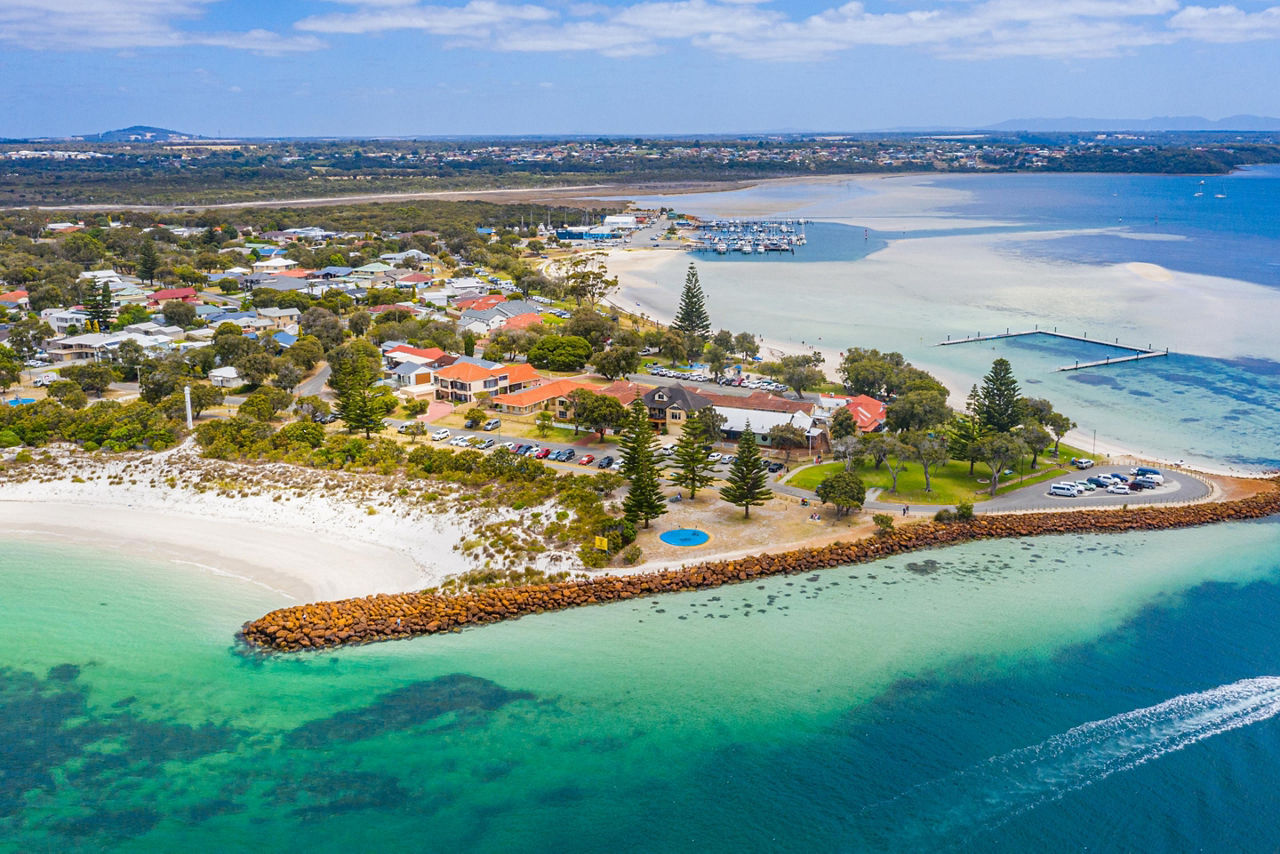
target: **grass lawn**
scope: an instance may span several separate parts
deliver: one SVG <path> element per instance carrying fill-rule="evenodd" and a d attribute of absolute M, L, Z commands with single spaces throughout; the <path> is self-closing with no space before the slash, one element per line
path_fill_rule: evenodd
<path fill-rule="evenodd" d="M 981 462 L 974 467 L 974 475 L 970 476 L 968 462 L 952 461 L 931 473 L 932 492 L 924 492 L 924 476 L 918 463 L 912 463 L 898 476 L 898 491 L 891 494 L 892 477 L 885 465 L 877 471 L 869 462 L 856 470 L 867 488 L 879 487 L 885 491 L 880 498 L 916 504 L 954 504 L 962 500 L 978 502 L 988 499 L 990 471 Z M 997 494 L 1069 475 L 1074 481 L 1076 470 L 1067 462 L 1074 456 L 1088 456 L 1063 444 L 1058 461 L 1040 456 L 1036 472 L 1029 472 L 1030 456 L 1020 463 L 1025 476 L 1012 475 L 1002 478 Z M 788 485 L 812 491 L 823 480 L 843 468 L 842 461 L 807 467 L 799 471 L 786 481 Z M 1013 466 L 1016 473 L 1020 467 Z"/>

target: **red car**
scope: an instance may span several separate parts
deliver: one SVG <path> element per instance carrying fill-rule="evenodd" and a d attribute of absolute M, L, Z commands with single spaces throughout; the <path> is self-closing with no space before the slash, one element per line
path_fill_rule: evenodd
<path fill-rule="evenodd" d="M 536 459 L 543 459 L 550 455 L 551 451 L 550 447 L 543 447 L 537 451 L 535 455 L 534 455 Z"/>
<path fill-rule="evenodd" d="M 579 465 L 590 465 L 595 461 L 595 457 L 591 454 L 585 454 L 579 461 Z"/>

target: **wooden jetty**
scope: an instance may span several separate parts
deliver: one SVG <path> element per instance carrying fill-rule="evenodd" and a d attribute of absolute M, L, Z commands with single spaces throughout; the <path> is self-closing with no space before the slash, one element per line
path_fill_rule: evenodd
<path fill-rule="evenodd" d="M 1070 371 L 1102 367 L 1169 355 L 1169 349 L 1159 350 L 1139 347 L 1101 339 L 1092 339 L 1084 335 L 1075 335 L 1046 329 L 1042 330 L 1036 328 L 1032 330 L 1016 331 L 1006 330 L 1006 332 L 985 335 L 979 334 L 962 338 L 953 339 L 948 336 L 947 340 L 939 342 L 939 346 L 980 342 L 1034 335 L 1044 335 L 1074 341 L 1101 345 L 1127 351 L 1128 355 L 1117 356 L 1084 362 L 1077 361 L 1073 364 L 1059 367 L 1056 371 Z"/>

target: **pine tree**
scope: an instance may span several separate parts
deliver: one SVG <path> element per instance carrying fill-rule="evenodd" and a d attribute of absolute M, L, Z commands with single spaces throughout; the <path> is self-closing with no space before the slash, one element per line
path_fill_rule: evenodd
<path fill-rule="evenodd" d="M 656 441 L 648 420 L 647 409 L 638 397 L 631 405 L 628 423 L 623 434 L 619 449 L 624 453 L 622 473 L 630 480 L 629 492 L 623 502 L 624 515 L 633 525 L 641 521 L 647 529 L 650 521 L 667 512 L 666 504 L 658 482 L 655 448 Z"/>
<path fill-rule="evenodd" d="M 684 335 L 696 337 L 700 343 L 705 343 L 711 336 L 711 324 L 705 302 L 705 295 L 701 287 L 695 265 L 691 263 L 688 269 L 686 280 L 682 293 L 679 307 L 671 328 Z"/>
<path fill-rule="evenodd" d="M 721 497 L 727 502 L 744 508 L 744 516 L 749 518 L 749 507 L 762 505 L 773 495 L 767 484 L 767 472 L 758 448 L 756 438 L 749 421 L 745 425 L 738 446 L 737 454 L 726 478 L 727 484 L 721 491 Z"/>
<path fill-rule="evenodd" d="M 148 238 L 143 240 L 140 246 L 138 258 L 136 265 L 136 273 L 139 278 L 154 283 L 154 278 L 159 265 L 158 256 L 152 239 Z"/>
<path fill-rule="evenodd" d="M 978 397 L 978 416 L 983 425 L 996 433 L 1009 433 L 1020 421 L 1019 404 L 1021 393 L 1010 364 L 1007 360 L 1000 358 L 994 361 L 990 371 L 984 378 Z"/>
<path fill-rule="evenodd" d="M 647 408 L 641 398 L 637 397 L 629 406 L 628 419 L 620 437 L 619 452 L 622 457 L 621 474 L 628 479 L 633 477 L 641 460 L 647 456 L 651 461 L 655 453 L 654 446 L 656 442 L 653 430 L 649 423 Z"/>
<path fill-rule="evenodd" d="M 627 495 L 623 502 L 624 517 L 634 525 L 642 519 L 645 528 L 649 528 L 649 522 L 659 517 L 667 512 L 666 503 L 658 483 L 657 471 L 651 454 L 643 457 L 637 462 Z"/>
<path fill-rule="evenodd" d="M 92 324 L 95 331 L 105 330 L 109 326 L 112 316 L 112 305 L 110 289 L 107 284 L 103 283 L 100 289 L 95 290 L 91 288 L 85 295 L 83 303 L 89 318 L 86 328 Z"/>
<path fill-rule="evenodd" d="M 697 491 L 713 483 L 716 477 L 711 473 L 715 464 L 708 459 L 708 447 L 707 432 L 704 420 L 708 411 L 704 409 L 694 413 L 690 416 L 676 445 L 673 457 L 675 472 L 671 478 L 674 483 L 688 489 L 690 499 L 695 499 Z"/>

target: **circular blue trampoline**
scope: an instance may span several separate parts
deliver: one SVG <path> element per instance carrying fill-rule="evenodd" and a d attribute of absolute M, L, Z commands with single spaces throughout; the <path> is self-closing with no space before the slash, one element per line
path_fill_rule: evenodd
<path fill-rule="evenodd" d="M 676 546 L 687 547 L 702 545 L 709 541 L 710 535 L 705 531 L 698 529 L 689 529 L 685 528 L 670 530 L 659 535 L 659 539 L 665 543 Z"/>

